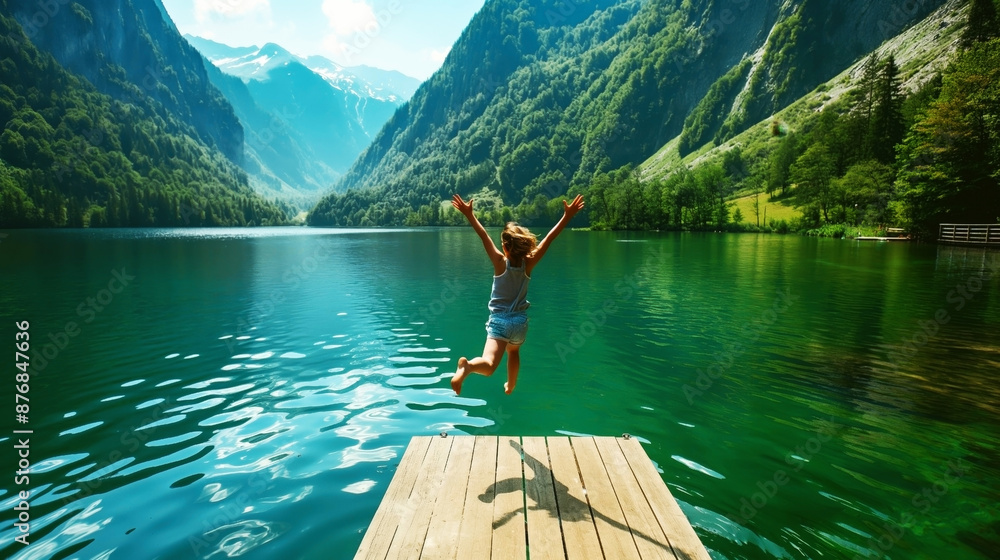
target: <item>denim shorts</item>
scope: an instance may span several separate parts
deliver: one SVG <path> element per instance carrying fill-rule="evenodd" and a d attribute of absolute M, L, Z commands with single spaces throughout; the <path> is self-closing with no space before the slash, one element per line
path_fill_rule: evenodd
<path fill-rule="evenodd" d="M 528 327 L 528 318 L 526 312 L 511 312 L 491 313 L 486 323 L 486 330 L 489 338 L 505 341 L 514 345 L 521 345 L 525 340 Z"/>

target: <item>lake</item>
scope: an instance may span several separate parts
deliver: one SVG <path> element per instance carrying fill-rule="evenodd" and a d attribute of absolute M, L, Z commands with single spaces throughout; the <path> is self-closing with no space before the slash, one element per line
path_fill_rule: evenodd
<path fill-rule="evenodd" d="M 8 353 L 2 487 L 2 556 L 16 558 L 352 558 L 412 435 L 436 434 L 571 435 L 633 435 L 638 437 L 714 558 L 995 558 L 1000 546 L 1000 254 L 979 249 L 763 235 L 564 232 L 533 274 L 529 328 L 517 390 L 504 396 L 504 366 L 491 378 L 472 376 L 458 398 L 447 384 L 459 357 L 478 355 L 483 345 L 492 269 L 472 229 L 361 230 L 279 229 L 8 231 L 0 239 L 0 337 L 15 343 L 18 322 L 29 321 L 31 366 L 28 423 L 15 423 L 14 366 Z M 30 547 L 15 543 L 18 491 L 30 490 Z M 16 482 L 18 437 L 14 429 L 30 429 L 30 483 Z"/>

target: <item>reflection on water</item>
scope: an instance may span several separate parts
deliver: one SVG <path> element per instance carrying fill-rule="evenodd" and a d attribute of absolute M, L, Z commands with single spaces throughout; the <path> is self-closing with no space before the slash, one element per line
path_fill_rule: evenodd
<path fill-rule="evenodd" d="M 978 249 L 847 242 L 775 236 L 649 235 L 566 232 L 533 275 L 531 325 L 516 394 L 503 396 L 501 376 L 472 378 L 459 398 L 447 386 L 457 358 L 481 350 L 491 269 L 473 232 L 462 230 L 380 231 L 263 229 L 255 230 L 142 230 L 11 232 L 0 256 L 25 265 L 2 268 L 4 323 L 29 319 L 38 357 L 32 379 L 31 547 L 12 546 L 17 488 L 8 480 L 2 491 L 4 555 L 19 558 L 79 557 L 144 558 L 323 558 L 352 556 L 411 436 L 441 432 L 531 435 L 632 433 L 639 437 L 715 558 L 889 557 L 896 558 L 988 558 L 1000 544 L 995 488 L 1000 481 L 995 373 L 1000 365 L 1000 256 Z M 108 287 L 115 272 L 135 278 L 113 294 Z"/>

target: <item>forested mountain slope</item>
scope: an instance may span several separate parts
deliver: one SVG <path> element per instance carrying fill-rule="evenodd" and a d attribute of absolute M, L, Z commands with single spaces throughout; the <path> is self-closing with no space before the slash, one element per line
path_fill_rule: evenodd
<path fill-rule="evenodd" d="M 941 4 L 943 0 L 908 3 L 906 10 L 887 2 L 808 0 L 801 1 L 627 0 L 580 3 L 537 0 L 496 0 L 487 3 L 458 40 L 441 69 L 394 116 L 340 183 L 337 190 L 354 189 L 322 200 L 311 214 L 310 224 L 372 225 L 401 223 L 417 214 L 432 216 L 449 192 L 471 193 L 487 186 L 509 206 L 533 203 L 539 193 L 549 199 L 589 185 L 595 175 L 644 161 L 667 141 L 684 134 L 686 151 L 711 140 L 724 141 L 817 87 Z"/>
<path fill-rule="evenodd" d="M 885 234 L 888 227 L 901 227 L 921 239 L 936 239 L 939 223 L 996 223 L 1000 218 L 1000 68 L 1000 20 L 993 0 L 950 0 L 928 16 L 882 44 L 877 50 L 804 96 L 725 142 L 711 139 L 685 156 L 684 134 L 672 140 L 631 174 L 620 171 L 598 177 L 590 192 L 599 195 L 590 216 L 592 226 L 618 228 L 748 229 L 752 231 L 795 231 L 832 236 Z M 761 205 L 768 194 L 780 199 L 779 212 L 793 219 L 768 219 Z M 742 198 L 737 205 L 726 201 L 731 198 Z M 711 104 L 710 94 L 699 106 Z M 645 208 L 654 200 L 648 212 L 633 211 Z"/>
<path fill-rule="evenodd" d="M 230 105 L 209 81 L 199 53 L 183 39 L 156 0 L 87 0 L 39 2 L 35 0 L 7 0 L 6 13 L 20 23 L 29 39 L 37 47 L 52 54 L 65 69 L 85 78 L 101 92 L 117 100 L 137 105 L 164 118 L 170 116 L 194 128 L 198 138 L 208 146 L 217 148 L 231 160 L 240 164 L 243 152 L 243 130 Z"/>
<path fill-rule="evenodd" d="M 91 83 L 67 71 L 49 54 L 36 48 L 10 13 L 7 0 L 0 0 L 0 124 L 0 227 L 257 225 L 286 223 L 285 210 L 260 198 L 248 187 L 245 174 L 218 151 L 205 145 L 193 127 L 179 120 L 125 80 L 117 82 L 134 101 L 120 101 L 98 91 Z M 103 68 L 121 76 L 122 70 L 109 64 Z M 85 17 L 83 11 L 66 17 Z"/>

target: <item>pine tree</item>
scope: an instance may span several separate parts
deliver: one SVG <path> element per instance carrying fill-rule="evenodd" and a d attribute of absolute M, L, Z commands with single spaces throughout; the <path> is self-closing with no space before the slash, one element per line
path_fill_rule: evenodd
<path fill-rule="evenodd" d="M 993 0 L 971 0 L 968 17 L 968 22 L 960 41 L 961 46 L 966 49 L 979 42 L 987 41 L 1000 35 L 998 28 L 1000 24 Z"/>
<path fill-rule="evenodd" d="M 863 161 L 873 157 L 874 148 L 872 134 L 872 124 L 875 114 L 879 88 L 879 79 L 883 65 L 876 51 L 864 62 L 861 79 L 852 93 L 855 99 L 848 125 L 848 135 L 851 140 L 851 161 Z"/>
<path fill-rule="evenodd" d="M 829 221 L 829 211 L 833 203 L 831 184 L 835 174 L 835 164 L 834 157 L 825 143 L 815 142 L 794 162 L 789 171 L 791 181 L 797 184 L 797 196 L 809 205 L 819 209 L 822 213 L 824 221 Z"/>
<path fill-rule="evenodd" d="M 902 104 L 904 99 L 899 78 L 899 69 L 896 65 L 893 56 L 889 55 L 878 74 L 875 90 L 875 101 L 871 121 L 871 155 L 881 163 L 890 164 L 895 160 L 895 145 L 902 141 L 905 131 L 903 127 Z"/>
<path fill-rule="evenodd" d="M 789 173 L 789 169 L 799 155 L 799 146 L 795 136 L 788 136 L 781 139 L 777 148 L 773 150 L 769 156 L 767 176 L 766 191 L 769 195 L 773 195 L 775 191 L 780 190 L 783 195 L 788 185 Z"/>

